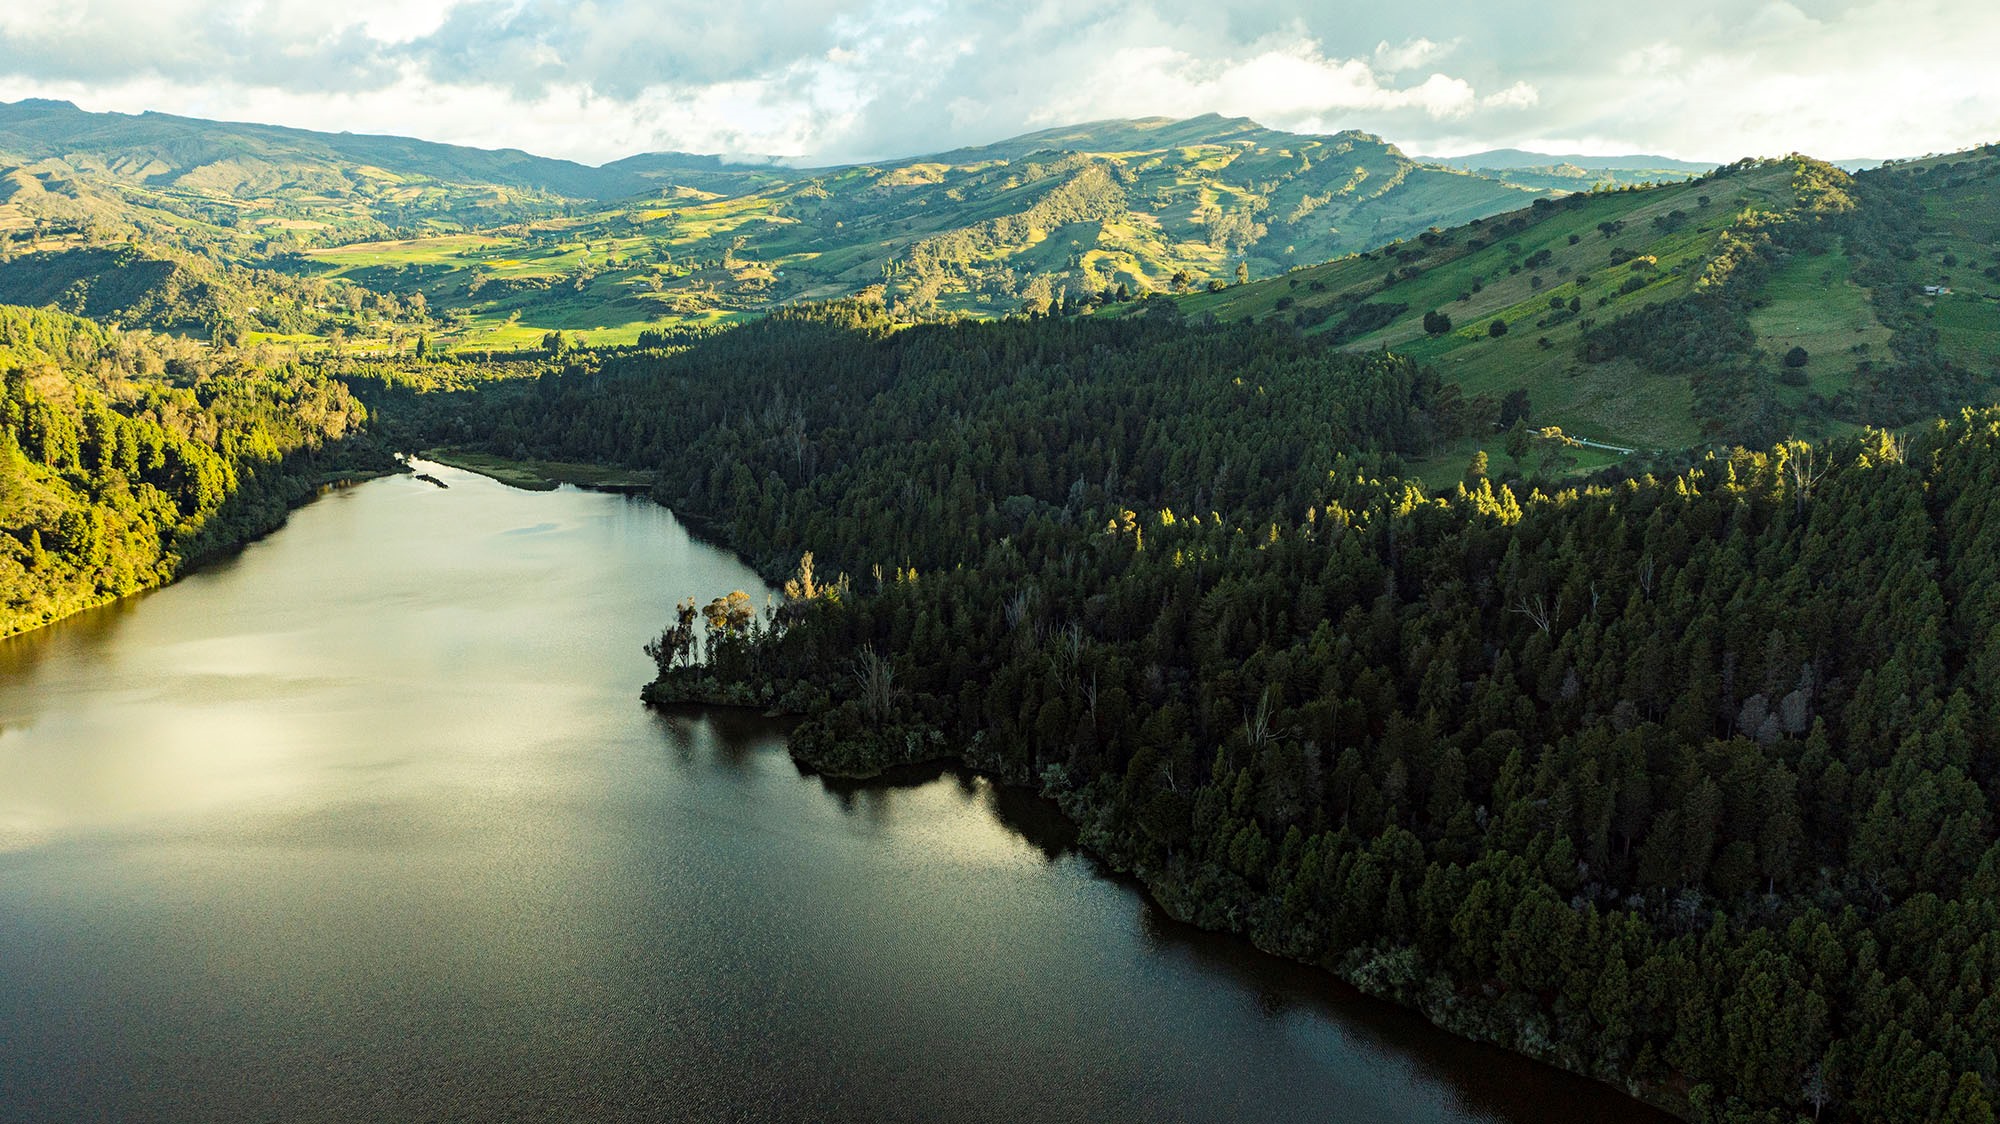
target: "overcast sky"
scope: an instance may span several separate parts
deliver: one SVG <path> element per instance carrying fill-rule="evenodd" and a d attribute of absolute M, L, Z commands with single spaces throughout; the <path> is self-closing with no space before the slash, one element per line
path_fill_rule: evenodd
<path fill-rule="evenodd" d="M 1330 0 L 305 0 L 0 0 L 0 100 L 59 96 L 92 110 L 148 110 L 516 148 L 595 163 L 650 149 L 772 155 L 832 163 L 918 154 L 1088 119 L 1221 112 L 1296 131 L 1370 130 L 1417 154 L 1449 155 L 1501 145 L 1593 154 L 1640 151 L 1706 161 L 1801 151 L 1827 158 L 1907 156 L 2000 140 L 2000 5 L 1990 0 L 1434 0 L 1430 3 Z"/>

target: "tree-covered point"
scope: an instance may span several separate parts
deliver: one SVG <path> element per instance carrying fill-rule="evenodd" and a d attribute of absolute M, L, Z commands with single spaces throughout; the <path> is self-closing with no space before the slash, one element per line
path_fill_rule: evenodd
<path fill-rule="evenodd" d="M 1903 442 L 1884 435 L 1706 459 L 1684 472 L 1548 494 L 1496 487 L 1476 462 L 1462 485 L 1436 497 L 1381 474 L 1388 456 L 1451 433 L 1458 401 L 1402 359 L 1343 354 L 1269 329 L 1023 321 L 885 333 L 867 306 L 851 305 L 648 353 L 630 352 L 450 412 L 505 450 L 656 467 L 663 494 L 772 572 L 811 552 L 782 605 L 761 616 L 704 589 L 653 648 L 662 669 L 651 698 L 775 702 L 805 713 L 793 750 L 822 769 L 860 774 L 920 757 L 955 756 L 1058 797 L 1100 854 L 1140 875 L 1170 909 L 1419 1007 L 1440 1024 L 1614 1081 L 1698 1120 L 1991 1120 L 2000 1042 L 2000 847 L 1995 846 L 1996 594 L 1991 508 L 2000 494 L 2000 414 L 1972 414 Z"/>
<path fill-rule="evenodd" d="M 388 459 L 356 439 L 366 416 L 363 406 L 338 382 L 296 367 L 256 368 L 242 352 L 218 353 L 179 339 L 110 332 L 89 321 L 60 314 L 0 306 L 0 636 L 28 629 L 102 602 L 169 581 L 193 562 L 264 533 L 328 476 L 382 469 Z"/>

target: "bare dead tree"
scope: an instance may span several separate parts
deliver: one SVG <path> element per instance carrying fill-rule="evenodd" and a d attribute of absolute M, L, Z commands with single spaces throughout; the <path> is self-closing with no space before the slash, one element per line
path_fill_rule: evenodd
<path fill-rule="evenodd" d="M 890 661 L 871 648 L 866 648 L 857 656 L 853 673 L 864 711 L 872 722 L 880 723 L 888 718 L 901 693 L 895 684 L 895 673 Z"/>
<path fill-rule="evenodd" d="M 1509 612 L 1527 616 L 1541 632 L 1547 635 L 1551 633 L 1551 618 L 1549 608 L 1543 595 L 1537 593 L 1531 601 L 1525 597 L 1519 598 L 1514 606 L 1510 607 Z"/>
<path fill-rule="evenodd" d="M 1792 487 L 1796 514 L 1803 514 L 1814 490 L 1829 469 L 1830 464 L 1820 463 L 1815 449 L 1806 442 L 1788 442 L 1788 456 L 1785 470 Z M 1897 459 L 1901 459 L 1900 448 L 1897 452 Z"/>
<path fill-rule="evenodd" d="M 1246 712 L 1245 719 L 1246 742 L 1253 750 L 1262 750 L 1277 739 L 1278 735 L 1272 730 L 1271 719 L 1270 688 L 1266 687 L 1260 696 L 1255 712 Z"/>
<path fill-rule="evenodd" d="M 1831 1093 L 1823 1062 L 1816 1062 L 1807 1072 L 1800 1092 L 1814 1108 L 1814 1120 L 1818 1121 L 1825 1105 L 1831 1100 Z"/>

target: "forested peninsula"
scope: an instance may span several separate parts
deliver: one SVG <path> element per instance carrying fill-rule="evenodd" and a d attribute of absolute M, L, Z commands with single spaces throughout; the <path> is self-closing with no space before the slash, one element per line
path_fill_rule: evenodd
<path fill-rule="evenodd" d="M 914 760 L 952 758 L 1053 796 L 1108 862 L 1137 874 L 1168 909 L 1419 1008 L 1442 1026 L 1614 1082 L 1695 1120 L 1989 1120 L 2000 1029 L 2000 847 L 1995 846 L 1996 617 L 2000 412 L 1972 412 L 1911 431 L 1698 455 L 1540 488 L 1480 453 L 1453 487 L 1429 490 L 1397 476 L 1402 459 L 1491 424 L 1493 408 L 1389 353 L 1347 354 L 1278 327 L 1186 324 L 1169 311 L 1125 321 L 1030 320 L 893 329 L 876 305 L 854 300 L 720 332 L 665 335 L 477 396 L 410 396 L 405 413 L 438 434 L 513 453 L 656 469 L 659 496 L 777 578 L 790 577 L 782 604 L 691 600 L 654 647 L 661 673 L 648 698 L 749 703 L 802 713 L 793 752 L 819 769 L 857 776 Z"/>
<path fill-rule="evenodd" d="M 390 470 L 395 461 L 361 435 L 367 412 L 343 383 L 320 372 L 238 351 L 219 352 L 176 337 L 120 332 L 62 313 L 0 306 L 0 636 L 31 629 L 92 606 L 171 581 L 193 565 L 271 530 L 323 483 Z"/>

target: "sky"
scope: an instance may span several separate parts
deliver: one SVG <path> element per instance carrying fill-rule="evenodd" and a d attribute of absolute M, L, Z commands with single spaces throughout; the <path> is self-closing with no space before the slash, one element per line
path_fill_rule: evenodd
<path fill-rule="evenodd" d="M 676 150 L 832 164 L 921 154 L 1099 118 L 1223 114 L 1302 133 L 1365 129 L 1415 154 L 1450 156 L 1499 146 L 1596 155 L 1638 152 L 1714 162 L 1799 151 L 1829 159 L 1903 157 L 2000 141 L 2000 5 L 1988 0 L 1444 0 L 1395 4 L 1333 0 L 240 0 L 5 0 L 0 3 L 0 99 L 63 97 L 89 110 L 178 114 L 516 148 L 595 164 L 643 151 Z"/>

